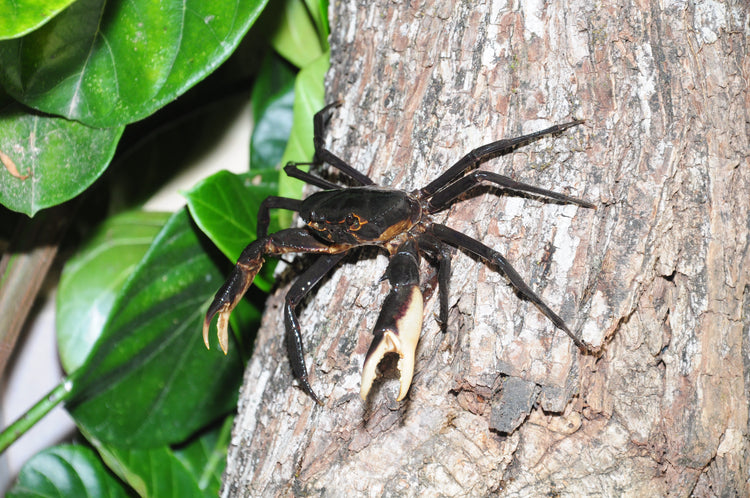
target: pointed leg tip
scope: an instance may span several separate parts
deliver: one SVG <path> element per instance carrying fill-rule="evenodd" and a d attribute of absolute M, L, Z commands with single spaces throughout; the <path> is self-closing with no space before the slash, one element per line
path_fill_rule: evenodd
<path fill-rule="evenodd" d="M 307 377 L 299 379 L 300 388 L 319 406 L 324 406 L 323 401 L 319 398 L 310 385 Z"/>
<path fill-rule="evenodd" d="M 586 201 L 581 201 L 579 204 L 583 207 L 592 209 L 596 210 L 597 208 L 597 206 L 593 203 Z"/>

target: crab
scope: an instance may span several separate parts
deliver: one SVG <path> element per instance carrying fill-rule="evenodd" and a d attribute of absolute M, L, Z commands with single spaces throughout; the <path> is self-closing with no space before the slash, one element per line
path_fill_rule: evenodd
<path fill-rule="evenodd" d="M 473 149 L 426 186 L 410 192 L 378 185 L 324 147 L 323 132 L 332 108 L 340 104 L 336 102 L 326 106 L 314 115 L 314 140 L 315 154 L 313 163 L 288 163 L 284 169 L 286 174 L 322 189 L 302 200 L 273 196 L 266 198 L 259 207 L 257 239 L 244 249 L 231 273 L 210 304 L 203 325 L 204 342 L 209 348 L 209 326 L 217 314 L 218 341 L 223 351 L 227 353 L 229 316 L 250 286 L 267 257 L 295 253 L 311 253 L 320 255 L 294 282 L 286 295 L 283 309 L 287 348 L 292 371 L 302 389 L 318 404 L 322 402 L 310 385 L 304 355 L 304 350 L 296 308 L 301 301 L 350 251 L 363 246 L 376 246 L 389 254 L 389 262 L 382 280 L 389 281 L 390 287 L 373 331 L 373 338 L 363 365 L 360 394 L 365 401 L 377 376 L 379 363 L 389 352 L 398 354 L 399 385 L 398 402 L 405 398 L 410 388 L 415 366 L 415 352 L 422 328 L 424 313 L 423 295 L 419 283 L 420 255 L 425 254 L 436 264 L 439 290 L 439 322 L 444 331 L 448 318 L 448 289 L 452 246 L 477 256 L 503 274 L 521 297 L 531 302 L 559 329 L 566 333 L 579 349 L 585 352 L 588 348 L 527 284 L 503 255 L 473 238 L 433 220 L 433 215 L 447 208 L 476 186 L 489 184 L 499 189 L 555 202 L 595 209 L 595 205 L 582 199 L 519 182 L 501 174 L 476 169 L 480 163 L 547 136 L 560 133 L 584 122 L 576 120 L 514 138 L 499 140 Z M 296 211 L 306 225 L 267 234 L 271 208 Z M 327 163 L 349 178 L 356 186 L 340 185 L 299 168 L 303 165 L 319 165 Z"/>

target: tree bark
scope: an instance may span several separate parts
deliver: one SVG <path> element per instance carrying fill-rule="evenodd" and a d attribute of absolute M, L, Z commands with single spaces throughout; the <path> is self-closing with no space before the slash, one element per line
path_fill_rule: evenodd
<path fill-rule="evenodd" d="M 748 496 L 748 383 L 750 379 L 750 252 L 747 246 L 750 216 L 748 6 L 742 0 L 686 2 L 586 2 L 425 1 L 331 2 L 331 69 L 327 80 L 328 101 L 342 100 L 326 132 L 329 148 L 380 184 L 411 190 L 422 186 L 475 146 L 582 117 L 586 124 L 484 164 L 482 168 L 596 202 L 597 211 L 483 190 L 437 218 L 503 253 L 531 286 L 598 353 L 584 355 L 531 304 L 518 298 L 499 273 L 459 251 L 454 255 L 447 334 L 436 325 L 437 293 L 427 300 L 414 380 L 406 401 L 396 403 L 397 380 L 377 384 L 366 404 L 359 399 L 360 370 L 388 283 L 378 282 L 388 260 L 368 250 L 348 259 L 318 289 L 300 313 L 313 389 L 326 401 L 321 408 L 294 385 L 285 349 L 281 308 L 287 285 L 272 296 L 244 381 L 222 496 L 437 496 L 538 496 L 543 494 L 661 496 Z M 435 271 L 423 261 L 424 283 Z"/>

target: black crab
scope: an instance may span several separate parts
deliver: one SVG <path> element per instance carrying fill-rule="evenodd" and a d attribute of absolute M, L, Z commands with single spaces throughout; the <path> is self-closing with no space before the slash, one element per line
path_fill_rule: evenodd
<path fill-rule="evenodd" d="M 584 122 L 576 120 L 515 138 L 499 140 L 472 150 L 426 187 L 410 192 L 378 186 L 367 176 L 356 170 L 323 146 L 323 131 L 329 110 L 339 103 L 323 107 L 314 117 L 314 135 L 315 155 L 313 163 L 288 163 L 284 169 L 286 174 L 323 189 L 302 200 L 271 196 L 264 200 L 259 209 L 257 239 L 245 248 L 227 280 L 217 293 L 206 314 L 203 329 L 204 343 L 209 347 L 208 334 L 211 321 L 218 314 L 218 339 L 223 352 L 227 352 L 229 315 L 251 285 L 266 256 L 278 256 L 288 253 L 313 253 L 321 255 L 291 286 L 285 298 L 284 315 L 287 347 L 292 370 L 302 389 L 317 403 L 322 404 L 309 383 L 296 307 L 311 290 L 350 250 L 363 246 L 376 246 L 385 250 L 391 258 L 383 277 L 391 286 L 373 331 L 374 336 L 364 362 L 360 395 L 365 401 L 377 374 L 377 366 L 387 353 L 397 353 L 400 385 L 397 401 L 403 400 L 409 389 L 414 371 L 415 353 L 423 322 L 423 297 L 419 285 L 420 254 L 424 253 L 437 263 L 440 307 L 438 319 L 444 331 L 448 316 L 448 285 L 450 274 L 450 245 L 464 250 L 484 260 L 504 275 L 520 295 L 533 303 L 558 328 L 564 331 L 580 349 L 586 351 L 587 347 L 524 281 L 503 255 L 474 239 L 442 224 L 433 222 L 431 215 L 445 209 L 475 186 L 489 184 L 504 190 L 596 209 L 592 203 L 570 196 L 519 182 L 499 174 L 475 169 L 480 163 L 552 134 L 556 134 Z M 274 208 L 297 211 L 305 226 L 267 234 L 270 218 L 269 210 Z M 339 185 L 299 169 L 300 165 L 318 165 L 328 163 L 359 185 L 351 187 Z"/>

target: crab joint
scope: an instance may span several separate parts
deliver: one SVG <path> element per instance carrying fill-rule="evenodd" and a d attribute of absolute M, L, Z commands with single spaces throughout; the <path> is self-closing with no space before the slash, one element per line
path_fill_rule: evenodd
<path fill-rule="evenodd" d="M 377 367 L 387 353 L 397 353 L 399 357 L 398 363 L 400 386 L 397 401 L 401 401 L 406 396 L 412 380 L 414 369 L 416 348 L 422 328 L 423 312 L 423 299 L 421 291 L 417 285 L 406 285 L 394 287 L 386 298 L 384 305 L 373 332 L 374 337 L 366 356 L 363 368 L 360 394 L 362 399 L 366 399 L 378 372 Z"/>

